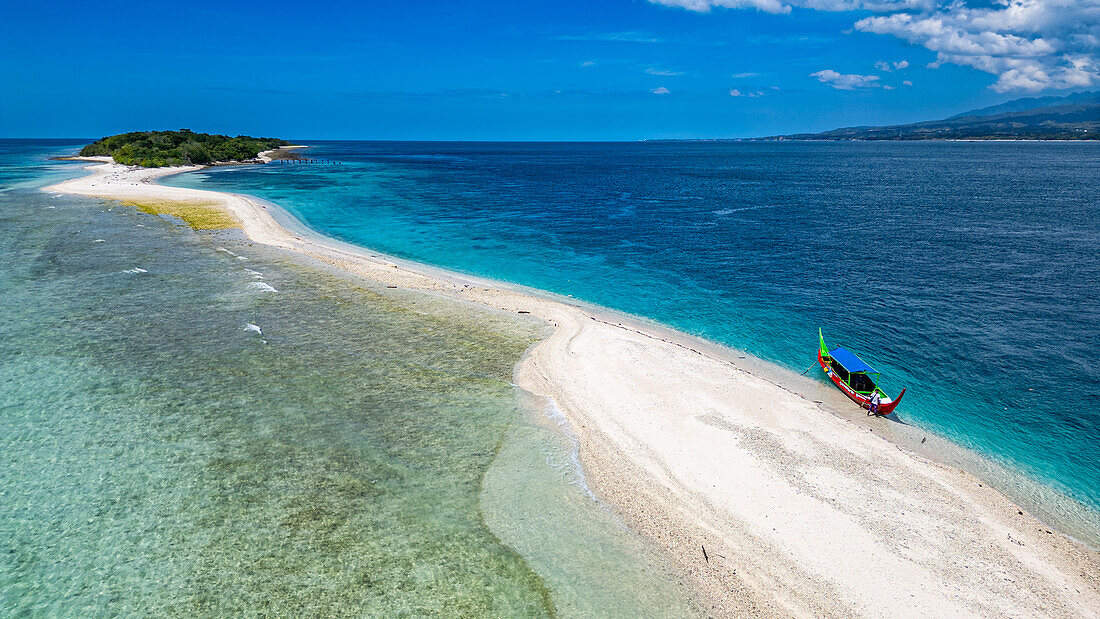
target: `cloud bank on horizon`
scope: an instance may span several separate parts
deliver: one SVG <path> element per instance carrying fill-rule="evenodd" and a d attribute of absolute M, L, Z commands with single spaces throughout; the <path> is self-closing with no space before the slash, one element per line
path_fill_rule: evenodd
<path fill-rule="evenodd" d="M 991 88 L 998 92 L 1036 92 L 1044 90 L 1082 88 L 1100 84 L 1100 0 L 994 0 L 990 2 L 927 0 L 648 0 L 653 3 L 698 12 L 708 12 L 715 8 L 734 9 L 752 9 L 775 14 L 785 14 L 797 9 L 837 12 L 858 11 L 875 13 L 854 21 L 853 30 L 882 35 L 891 35 L 936 53 L 936 60 L 928 66 L 934 68 L 947 63 L 971 67 L 998 77 Z M 873 76 L 846 75 L 829 68 L 810 75 L 839 89 L 856 89 L 874 84 Z"/>

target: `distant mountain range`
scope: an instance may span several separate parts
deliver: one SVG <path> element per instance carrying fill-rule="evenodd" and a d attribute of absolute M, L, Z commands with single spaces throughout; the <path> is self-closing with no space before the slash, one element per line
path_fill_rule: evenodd
<path fill-rule="evenodd" d="M 1100 140 L 1100 92 L 1089 92 L 1060 97 L 1025 98 L 990 107 L 970 111 L 941 120 L 901 125 L 849 127 L 822 132 L 768 137 L 762 139 L 773 140 L 944 140 L 954 139 L 993 140 L 1016 139 L 1051 140 Z"/>

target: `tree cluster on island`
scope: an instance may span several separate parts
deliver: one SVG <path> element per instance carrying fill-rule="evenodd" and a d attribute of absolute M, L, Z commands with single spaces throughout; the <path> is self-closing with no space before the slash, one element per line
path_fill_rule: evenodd
<path fill-rule="evenodd" d="M 181 165 L 238 162 L 255 159 L 260 152 L 286 146 L 291 143 L 281 139 L 244 136 L 231 137 L 217 134 L 196 133 L 187 129 L 176 131 L 153 131 L 125 133 L 102 138 L 80 150 L 80 156 L 110 156 L 119 164 L 147 167 L 159 167 Z"/>

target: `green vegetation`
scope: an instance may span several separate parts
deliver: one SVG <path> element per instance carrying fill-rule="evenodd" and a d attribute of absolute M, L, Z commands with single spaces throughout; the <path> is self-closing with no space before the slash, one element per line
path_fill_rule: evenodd
<path fill-rule="evenodd" d="M 151 214 L 163 214 L 181 219 L 193 229 L 200 230 L 222 229 L 240 227 L 240 223 L 225 207 L 214 202 L 192 202 L 161 200 L 142 200 L 140 201 L 124 201 L 124 205 L 135 207 L 143 212 Z"/>
<path fill-rule="evenodd" d="M 254 159 L 260 152 L 288 145 L 288 141 L 272 138 L 256 138 L 248 136 L 229 137 L 224 135 L 196 133 L 186 128 L 179 131 L 154 131 L 126 133 L 102 138 L 80 150 L 80 156 L 112 156 L 115 162 L 126 165 L 137 165 L 145 167 L 156 167 L 236 161 Z"/>

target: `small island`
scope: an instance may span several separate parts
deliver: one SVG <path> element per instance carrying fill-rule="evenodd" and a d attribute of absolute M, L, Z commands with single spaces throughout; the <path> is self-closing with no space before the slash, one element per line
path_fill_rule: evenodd
<path fill-rule="evenodd" d="M 188 129 L 176 131 L 150 131 L 125 133 L 102 138 L 82 149 L 79 155 L 83 157 L 110 156 L 116 163 L 151 168 L 182 165 L 240 162 L 255 160 L 261 152 L 289 146 L 290 142 L 274 138 L 259 138 L 248 136 L 231 137 L 218 134 L 196 133 Z"/>

